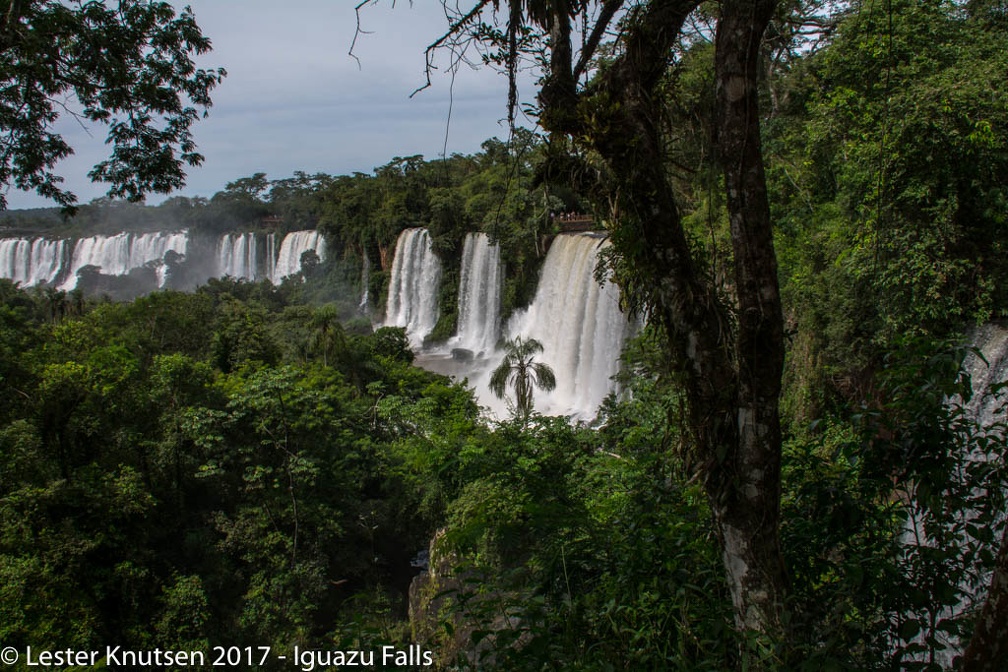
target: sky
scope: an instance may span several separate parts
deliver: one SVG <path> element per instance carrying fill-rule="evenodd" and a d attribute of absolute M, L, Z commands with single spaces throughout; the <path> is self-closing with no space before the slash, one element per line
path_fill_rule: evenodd
<path fill-rule="evenodd" d="M 348 54 L 357 29 L 356 0 L 172 0 L 179 7 L 190 5 L 204 34 L 212 40 L 213 51 L 198 60 L 201 67 L 224 67 L 229 74 L 214 92 L 209 117 L 198 122 L 194 134 L 205 164 L 188 170 L 187 187 L 171 195 L 210 197 L 234 180 L 264 171 L 270 179 L 283 179 L 298 171 L 337 175 L 371 171 L 396 157 L 420 154 L 431 160 L 445 153 L 475 154 L 484 140 L 493 137 L 506 138 L 506 78 L 488 69 L 461 68 L 453 81 L 444 69 L 433 74 L 431 88 L 409 96 L 426 82 L 424 49 L 446 31 L 447 23 L 440 0 L 384 1 L 361 11 L 361 26 L 368 34 L 359 34 L 353 57 Z M 91 183 L 85 175 L 106 153 L 104 128 L 85 129 L 67 118 L 58 127 L 77 152 L 56 168 L 82 204 L 104 194 L 108 186 Z M 8 193 L 9 209 L 53 206 L 50 201 L 12 188 Z M 147 203 L 158 203 L 166 197 L 151 194 Z"/>

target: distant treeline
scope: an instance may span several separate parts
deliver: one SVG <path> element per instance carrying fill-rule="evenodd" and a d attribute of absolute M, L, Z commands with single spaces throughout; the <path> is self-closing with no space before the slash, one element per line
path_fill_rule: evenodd
<path fill-rule="evenodd" d="M 232 231 L 267 230 L 281 233 L 315 228 L 325 234 L 332 258 L 358 262 L 366 254 L 376 275 L 374 286 L 380 295 L 383 275 L 392 262 L 396 239 L 405 228 L 428 227 L 434 248 L 446 265 L 444 300 L 450 313 L 458 280 L 459 259 L 466 232 L 485 231 L 500 245 L 506 272 L 505 313 L 529 301 L 543 253 L 542 237 L 555 231 L 553 215 L 560 212 L 585 212 L 588 208 L 575 189 L 542 179 L 548 149 L 540 137 L 525 129 L 517 129 L 509 142 L 494 138 L 484 142 L 480 153 L 427 160 L 421 156 L 397 157 L 372 172 L 337 176 L 299 172 L 288 178 L 270 179 L 264 172 L 237 179 L 209 198 L 175 196 L 156 206 L 99 198 L 79 207 L 74 215 L 68 217 L 58 208 L 0 212 L 0 235 L 7 237 L 25 236 L 76 237 L 117 232 L 188 229 L 194 234 L 214 235 Z"/>

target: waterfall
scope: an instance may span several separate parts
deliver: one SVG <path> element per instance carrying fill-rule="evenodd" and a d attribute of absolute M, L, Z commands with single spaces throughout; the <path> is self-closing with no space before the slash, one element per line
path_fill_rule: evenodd
<path fill-rule="evenodd" d="M 387 301 L 385 326 L 405 327 L 411 343 L 415 347 L 419 347 L 438 321 L 438 293 L 441 276 L 441 264 L 431 247 L 430 236 L 426 229 L 413 228 L 404 230 L 397 240 Z"/>
<path fill-rule="evenodd" d="M 968 328 L 963 339 L 970 350 L 963 359 L 962 368 L 969 376 L 970 392 L 968 400 L 956 395 L 944 401 L 951 410 L 962 410 L 962 421 L 976 424 L 970 430 L 974 440 L 954 440 L 946 447 L 952 460 L 962 460 L 960 467 L 951 471 L 952 477 L 943 496 L 960 503 L 945 520 L 946 530 L 940 535 L 933 535 L 927 526 L 924 506 L 914 498 L 909 501 L 901 542 L 907 552 L 930 553 L 930 547 L 956 548 L 956 560 L 947 568 L 960 595 L 955 603 L 942 605 L 933 615 L 934 621 L 924 628 L 909 642 L 921 646 L 919 651 L 904 654 L 903 662 L 929 663 L 928 638 L 940 644 L 934 658 L 941 669 L 952 669 L 954 660 L 963 651 L 964 643 L 953 630 L 942 628 L 941 623 L 961 618 L 972 607 L 982 605 L 990 580 L 990 572 L 983 569 L 980 561 L 968 549 L 969 525 L 989 529 L 992 540 L 991 553 L 996 554 L 1006 516 L 1000 508 L 994 509 L 994 521 L 977 518 L 996 501 L 987 484 L 977 480 L 966 480 L 990 459 L 998 460 L 999 446 L 1004 443 L 1006 425 L 1004 392 L 997 389 L 1008 380 L 1008 327 L 997 321 Z M 909 613 L 902 616 L 921 617 L 920 613 Z"/>
<path fill-rule="evenodd" d="M 277 266 L 276 262 L 277 258 L 276 241 L 276 234 L 271 232 L 267 236 L 266 243 L 267 247 L 266 256 L 266 270 L 265 277 L 270 279 L 271 283 L 275 275 Z"/>
<path fill-rule="evenodd" d="M 631 326 L 619 310 L 617 290 L 609 281 L 601 285 L 593 279 L 599 250 L 609 244 L 601 236 L 589 234 L 563 234 L 556 237 L 544 263 L 537 293 L 530 307 L 513 315 L 505 330 L 501 325 L 500 310 L 503 269 L 498 248 L 483 233 L 471 233 L 466 236 L 462 252 L 458 307 L 458 329 L 448 344 L 457 350 L 451 354 L 444 348 L 421 353 L 431 364 L 471 380 L 483 402 L 503 414 L 503 403 L 490 396 L 485 381 L 503 354 L 495 348 L 502 331 L 508 337 L 536 338 L 545 346 L 540 360 L 554 368 L 558 388 L 551 394 L 536 392 L 540 412 L 590 417 L 613 386 L 610 378 L 618 371 L 618 357 Z M 0 276 L 25 285 L 61 283 L 60 289 L 72 289 L 77 284 L 77 272 L 86 265 L 98 266 L 104 275 L 124 275 L 147 264 L 161 262 L 168 250 L 187 255 L 188 235 L 185 231 L 86 237 L 75 241 L 38 238 L 0 239 Z M 404 230 L 396 241 L 384 325 L 404 327 L 415 350 L 419 350 L 439 318 L 438 299 L 442 269 L 427 230 L 417 228 Z M 311 249 L 324 259 L 326 242 L 317 231 L 293 232 L 279 239 L 276 234 L 230 233 L 219 237 L 211 254 L 212 274 L 250 280 L 267 278 L 276 283 L 300 270 L 301 254 Z M 362 257 L 360 306 L 366 310 L 372 300 L 368 293 L 371 260 Z M 159 263 L 158 276 L 163 286 L 165 265 Z"/>
<path fill-rule="evenodd" d="M 501 265 L 498 245 L 491 244 L 488 234 L 482 233 L 469 233 L 465 239 L 462 259 L 458 303 L 458 321 L 457 332 L 450 344 L 478 353 L 492 349 L 498 341 L 501 293 Z"/>
<path fill-rule="evenodd" d="M 112 236 L 95 236 L 79 239 L 74 246 L 69 272 L 60 288 L 66 290 L 73 289 L 77 282 L 77 274 L 80 269 L 89 265 L 100 267 L 103 274 L 120 276 L 128 274 L 131 269 L 140 268 L 149 263 L 161 261 L 169 250 L 185 255 L 188 247 L 188 233 L 183 231 L 171 233 L 165 232 L 136 234 L 122 233 Z M 164 283 L 163 265 L 158 270 L 159 285 Z"/>
<path fill-rule="evenodd" d="M 253 281 L 259 279 L 257 238 L 255 233 L 232 233 L 223 235 L 218 243 L 217 250 L 217 265 L 215 277 L 229 277 Z"/>
<path fill-rule="evenodd" d="M 283 238 L 278 255 L 274 257 L 276 261 L 270 277 L 275 285 L 279 285 L 283 279 L 301 271 L 301 257 L 303 253 L 309 250 L 315 251 L 321 261 L 325 256 L 325 242 L 321 234 L 313 230 L 307 230 L 289 233 Z"/>
<path fill-rule="evenodd" d="M 49 240 L 44 238 L 26 239 L 0 239 L 0 277 L 9 279 L 26 287 L 44 283 L 51 284 L 58 278 L 63 267 L 65 244 L 65 240 Z"/>
<path fill-rule="evenodd" d="M 618 288 L 610 281 L 597 283 L 594 273 L 600 249 L 609 244 L 607 240 L 591 234 L 561 234 L 555 238 L 545 260 L 535 298 L 526 311 L 513 315 L 508 326 L 509 337 L 535 338 L 542 343 L 544 350 L 539 360 L 551 366 L 556 376 L 557 388 L 551 393 L 536 392 L 537 408 L 542 412 L 570 414 L 590 418 L 613 387 L 611 379 L 619 370 L 619 357 L 626 339 L 632 329 L 630 322 L 620 309 Z"/>
<path fill-rule="evenodd" d="M 366 313 L 370 306 L 370 295 L 369 291 L 370 277 L 370 261 L 365 249 L 362 255 L 361 284 L 361 298 L 359 304 L 359 308 L 362 313 Z"/>
<path fill-rule="evenodd" d="M 188 231 L 179 232 L 121 233 L 113 235 L 96 235 L 73 240 L 52 240 L 44 238 L 16 238 L 0 239 L 0 278 L 6 278 L 25 286 L 59 283 L 60 290 L 71 290 L 77 286 L 77 273 L 85 266 L 96 266 L 107 276 L 124 276 L 135 270 L 154 263 L 159 287 L 164 286 L 167 267 L 162 263 L 169 250 L 187 256 L 189 241 Z M 275 234 L 265 235 L 265 251 L 261 235 L 251 232 L 223 234 L 217 241 L 209 277 L 228 277 L 253 281 L 268 277 L 275 285 L 301 270 L 301 255 L 308 250 L 314 250 L 321 260 L 325 258 L 325 240 L 318 232 L 310 230 L 290 233 L 283 238 L 278 251 Z"/>
<path fill-rule="evenodd" d="M 997 322 L 989 322 L 973 328 L 966 334 L 969 345 L 979 350 L 979 356 L 975 353 L 969 353 L 964 360 L 963 365 L 970 377 L 973 394 L 966 406 L 967 413 L 985 427 L 989 427 L 998 422 L 1002 422 L 1006 419 L 1001 415 L 1002 401 L 992 393 L 992 387 L 1008 380 L 1008 328 Z"/>

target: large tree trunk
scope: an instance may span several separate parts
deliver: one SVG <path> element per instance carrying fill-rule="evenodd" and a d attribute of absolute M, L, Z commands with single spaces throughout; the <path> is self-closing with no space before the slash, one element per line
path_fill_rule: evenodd
<path fill-rule="evenodd" d="M 994 672 L 1008 669 L 1008 526 L 1004 532 L 988 593 L 975 627 L 974 632 L 960 662 L 960 672 Z"/>
<path fill-rule="evenodd" d="M 778 409 L 784 355 L 783 322 L 761 148 L 757 95 L 757 60 L 761 38 L 775 5 L 775 0 L 723 0 L 716 41 L 717 119 L 716 145 L 725 175 L 735 269 L 736 317 L 733 321 L 713 282 L 696 266 L 684 229 L 671 182 L 660 121 L 664 104 L 661 83 L 687 16 L 700 4 L 695 0 L 653 0 L 627 28 L 624 54 L 583 92 L 575 96 L 570 79 L 556 76 L 544 85 L 541 96 L 547 130 L 566 133 L 595 151 L 606 163 L 609 197 L 615 205 L 610 239 L 629 268 L 650 309 L 651 321 L 665 328 L 669 349 L 683 370 L 693 438 L 718 531 L 738 629 L 779 641 L 783 636 L 783 606 L 787 583 L 779 542 L 781 436 Z M 551 62 L 555 73 L 565 66 L 562 57 Z M 569 109 L 572 98 L 579 104 L 577 113 Z"/>
<path fill-rule="evenodd" d="M 623 54 L 582 91 L 576 92 L 566 35 L 555 24 L 569 20 L 564 2 L 553 16 L 551 72 L 540 91 L 541 121 L 550 132 L 567 134 L 604 161 L 607 198 L 613 205 L 610 239 L 628 269 L 630 290 L 644 295 L 651 321 L 665 329 L 669 351 L 683 371 L 693 441 L 719 536 L 738 630 L 776 643 L 784 640 L 784 606 L 787 582 L 779 541 L 781 435 L 778 407 L 784 356 L 783 323 L 761 146 L 757 96 L 757 63 L 761 39 L 777 0 L 722 0 L 716 39 L 717 118 L 715 144 L 725 177 L 735 269 L 735 306 L 725 305 L 714 282 L 698 267 L 687 239 L 669 173 L 661 123 L 664 100 L 663 82 L 686 18 L 699 4 L 699 0 L 654 0 L 634 11 L 625 25 Z"/>
<path fill-rule="evenodd" d="M 714 471 L 711 493 L 723 537 L 725 562 L 732 591 L 737 623 L 742 629 L 778 632 L 786 578 L 779 543 L 781 432 L 778 407 L 784 359 L 784 327 L 761 146 L 757 83 L 760 43 L 776 4 L 775 0 L 723 0 L 716 38 L 717 125 L 715 146 L 724 172 L 734 258 L 738 321 L 735 345 L 737 386 L 737 446 L 732 460 Z"/>

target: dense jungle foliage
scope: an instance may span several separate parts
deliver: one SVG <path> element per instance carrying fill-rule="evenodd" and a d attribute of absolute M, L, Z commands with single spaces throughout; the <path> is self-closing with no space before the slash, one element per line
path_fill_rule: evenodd
<path fill-rule="evenodd" d="M 447 265 L 441 334 L 451 334 L 459 247 L 466 231 L 487 230 L 501 243 L 508 271 L 507 308 L 529 301 L 551 213 L 590 209 L 593 159 L 520 130 L 512 143 L 489 140 L 476 157 L 398 158 L 369 174 L 241 178 L 208 200 L 176 198 L 154 208 L 95 202 L 52 231 L 121 230 L 123 220 L 157 229 L 165 222 L 213 232 L 267 225 L 277 215 L 289 230 L 318 227 L 335 250 L 317 273 L 277 286 L 221 280 L 189 293 L 163 291 L 125 303 L 0 285 L 0 643 L 17 647 L 208 650 L 214 645 L 340 650 L 420 643 L 436 652 L 439 665 L 464 669 L 719 670 L 739 668 L 741 651 L 716 535 L 687 434 L 678 377 L 648 328 L 627 350 L 621 388 L 590 427 L 535 415 L 528 423 L 485 421 L 467 388 L 416 368 L 402 331 L 372 328 L 336 288 L 371 258 L 376 296 L 400 230 L 426 225 Z M 766 46 L 764 146 L 789 341 L 785 374 L 782 541 L 790 585 L 788 639 L 760 651 L 766 668 L 815 670 L 949 669 L 972 630 L 1004 531 L 1005 456 L 1003 415 L 987 428 L 966 410 L 971 397 L 962 336 L 973 324 L 1006 317 L 1008 192 L 1008 7 L 997 1 L 893 0 L 887 3 L 859 2 L 815 20 L 817 43 L 800 42 L 800 13 L 823 3 L 792 3 Z M 668 125 L 689 229 L 714 278 L 727 278 L 727 219 L 710 144 L 711 47 L 700 25 L 669 79 Z M 432 539 L 431 584 L 410 599 L 409 586 Z M 39 213 L 10 214 L 11 226 L 36 229 Z"/>

